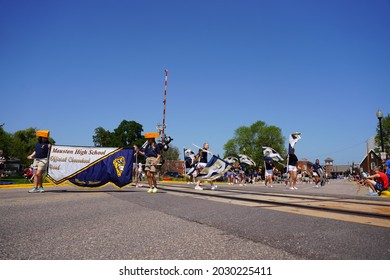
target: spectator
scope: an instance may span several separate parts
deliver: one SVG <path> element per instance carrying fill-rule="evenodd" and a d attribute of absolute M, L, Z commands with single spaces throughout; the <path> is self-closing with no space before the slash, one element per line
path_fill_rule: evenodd
<path fill-rule="evenodd" d="M 6 159 L 3 154 L 3 150 L 0 150 L 0 178 L 4 176 L 3 175 L 4 172 Z"/>
<path fill-rule="evenodd" d="M 386 174 L 388 178 L 389 182 L 390 180 L 390 160 L 389 157 L 385 163 L 385 166 Z"/>
<path fill-rule="evenodd" d="M 31 182 L 33 181 L 34 174 L 34 170 L 32 166 L 28 167 L 30 168 L 26 168 L 23 170 L 23 174 L 26 179 Z"/>
<path fill-rule="evenodd" d="M 375 174 L 371 175 L 364 179 L 365 184 L 371 189 L 374 194 L 379 195 L 383 191 L 388 189 L 389 184 L 389 180 L 386 174 L 382 172 L 381 172 L 379 167 L 374 167 Z"/>
<path fill-rule="evenodd" d="M 143 167 L 141 162 L 138 163 L 137 176 L 137 182 L 142 181 L 143 179 Z"/>

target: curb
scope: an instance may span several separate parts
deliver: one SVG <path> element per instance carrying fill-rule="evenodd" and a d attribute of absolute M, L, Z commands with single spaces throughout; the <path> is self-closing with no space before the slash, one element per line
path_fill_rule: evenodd
<path fill-rule="evenodd" d="M 26 184 L 14 184 L 0 185 L 0 189 L 6 189 L 19 188 L 23 188 L 21 189 L 26 188 L 30 188 L 34 187 L 34 184 L 30 183 Z M 52 184 L 48 183 L 43 183 L 43 186 L 46 187 L 55 187 Z"/>

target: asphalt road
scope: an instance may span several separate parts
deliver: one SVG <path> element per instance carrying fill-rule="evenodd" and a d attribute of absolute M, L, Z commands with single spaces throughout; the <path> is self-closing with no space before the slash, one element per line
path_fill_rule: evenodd
<path fill-rule="evenodd" d="M 88 191 L 72 187 L 50 187 L 43 193 L 29 194 L 25 188 L 0 189 L 0 259 L 21 260 L 37 259 L 58 260 L 66 259 L 85 260 L 144 260 L 163 259 L 167 260 L 242 259 L 275 259 L 279 260 L 300 259 L 325 259 L 329 260 L 350 259 L 375 259 L 386 260 L 390 259 L 390 227 L 382 227 L 298 214 L 275 211 L 270 207 L 259 208 L 202 199 L 190 195 L 184 196 L 165 191 L 149 195 L 144 188 L 127 187 L 121 190 L 111 187 Z M 251 187 L 258 192 L 263 190 L 258 187 Z M 220 186 L 218 192 L 229 186 Z"/>

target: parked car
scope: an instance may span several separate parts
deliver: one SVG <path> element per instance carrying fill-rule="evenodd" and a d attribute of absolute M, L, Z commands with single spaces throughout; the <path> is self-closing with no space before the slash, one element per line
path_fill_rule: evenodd
<path fill-rule="evenodd" d="M 185 177 L 178 172 L 169 171 L 167 172 L 166 172 L 164 176 L 168 176 L 176 178 L 181 178 Z"/>

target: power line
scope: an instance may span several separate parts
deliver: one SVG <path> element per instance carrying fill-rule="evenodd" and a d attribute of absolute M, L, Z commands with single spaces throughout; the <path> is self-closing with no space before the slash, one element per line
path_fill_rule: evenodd
<path fill-rule="evenodd" d="M 325 154 L 318 155 L 314 156 L 310 156 L 310 158 L 319 158 L 327 156 L 334 154 L 340 153 L 351 149 L 366 143 L 366 141 L 362 141 L 364 142 L 360 142 L 355 144 L 351 146 L 346 147 L 339 150 L 334 151 L 330 152 L 328 152 Z"/>

